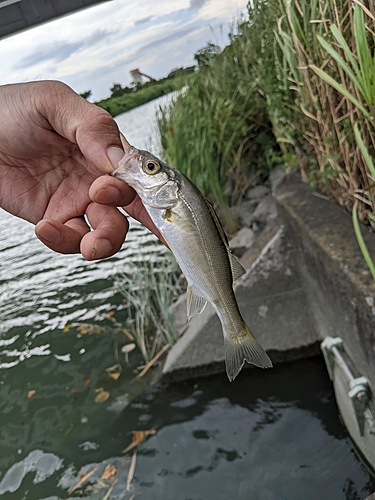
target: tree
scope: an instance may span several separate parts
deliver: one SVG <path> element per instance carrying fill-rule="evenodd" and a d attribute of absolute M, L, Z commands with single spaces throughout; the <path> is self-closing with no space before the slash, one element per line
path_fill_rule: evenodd
<path fill-rule="evenodd" d="M 211 60 L 221 52 L 221 50 L 219 46 L 211 42 L 208 42 L 205 47 L 204 47 L 199 50 L 194 54 L 194 58 L 198 65 L 198 69 L 209 64 Z"/>
<path fill-rule="evenodd" d="M 83 92 L 79 94 L 81 96 L 86 99 L 87 99 L 92 95 L 92 91 L 90 90 Z"/>
<path fill-rule="evenodd" d="M 119 97 L 125 94 L 132 93 L 134 90 L 134 88 L 128 87 L 122 87 L 121 84 L 116 83 L 115 82 L 110 90 L 111 92 L 111 97 Z"/>
<path fill-rule="evenodd" d="M 111 97 L 118 97 L 122 95 L 123 95 L 124 92 L 122 91 L 124 90 L 121 85 L 122 84 L 114 83 L 112 87 L 110 89 L 111 93 Z"/>

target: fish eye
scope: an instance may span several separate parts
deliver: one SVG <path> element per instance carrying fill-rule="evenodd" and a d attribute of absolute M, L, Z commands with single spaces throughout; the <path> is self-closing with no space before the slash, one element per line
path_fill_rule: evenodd
<path fill-rule="evenodd" d="M 143 169 L 145 172 L 146 173 L 152 175 L 156 174 L 160 169 L 161 168 L 159 162 L 152 160 L 146 160 L 143 165 Z"/>

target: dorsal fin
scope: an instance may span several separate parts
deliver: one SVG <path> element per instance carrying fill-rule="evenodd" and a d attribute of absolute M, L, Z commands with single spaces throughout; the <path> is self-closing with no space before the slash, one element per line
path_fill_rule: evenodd
<path fill-rule="evenodd" d="M 246 273 L 246 271 L 237 259 L 231 252 L 229 245 L 228 240 L 221 223 L 212 205 L 205 199 L 206 204 L 208 208 L 213 220 L 224 243 L 227 251 L 232 273 L 232 282 L 234 283 L 235 281 Z"/>
<path fill-rule="evenodd" d="M 204 199 L 206 204 L 212 217 L 214 222 L 223 241 L 227 247 L 229 247 L 228 240 L 221 223 L 216 213 L 216 212 L 210 202 L 205 198 Z"/>
<path fill-rule="evenodd" d="M 246 273 L 246 270 L 237 259 L 230 251 L 230 249 L 229 248 L 228 254 L 232 272 L 232 275 L 233 283 L 242 276 Z"/>

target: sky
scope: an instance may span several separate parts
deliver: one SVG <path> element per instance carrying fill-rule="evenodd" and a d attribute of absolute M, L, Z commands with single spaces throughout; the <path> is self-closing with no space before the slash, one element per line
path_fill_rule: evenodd
<path fill-rule="evenodd" d="M 228 35 L 241 15 L 246 15 L 247 0 L 112 0 L 28 30 L 0 41 L 0 57 L 1 65 L 0 84 L 15 83 L 46 79 L 57 79 L 66 83 L 79 93 L 92 90 L 91 102 L 110 96 L 110 89 L 115 82 L 127 87 L 131 82 L 130 70 L 137 68 L 156 79 L 162 78 L 175 68 L 194 65 L 194 54 L 210 41 L 223 47 L 229 43 Z"/>

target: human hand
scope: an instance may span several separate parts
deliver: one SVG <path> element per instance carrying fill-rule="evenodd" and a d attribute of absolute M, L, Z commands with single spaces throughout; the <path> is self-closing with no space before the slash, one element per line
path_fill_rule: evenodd
<path fill-rule="evenodd" d="M 128 213 L 158 234 L 135 192 L 123 182 L 102 174 L 111 172 L 124 154 L 117 125 L 107 112 L 83 99 L 61 82 L 51 81 L 42 81 L 22 84 L 0 86 L 0 206 L 9 212 L 36 225 L 35 231 L 38 238 L 51 249 L 61 253 L 80 253 L 88 260 L 103 258 L 113 255 L 120 249 L 128 229 L 128 223 L 125 217 L 117 210 L 116 206 L 124 206 Z M 88 197 L 90 185 L 92 198 Z"/>

